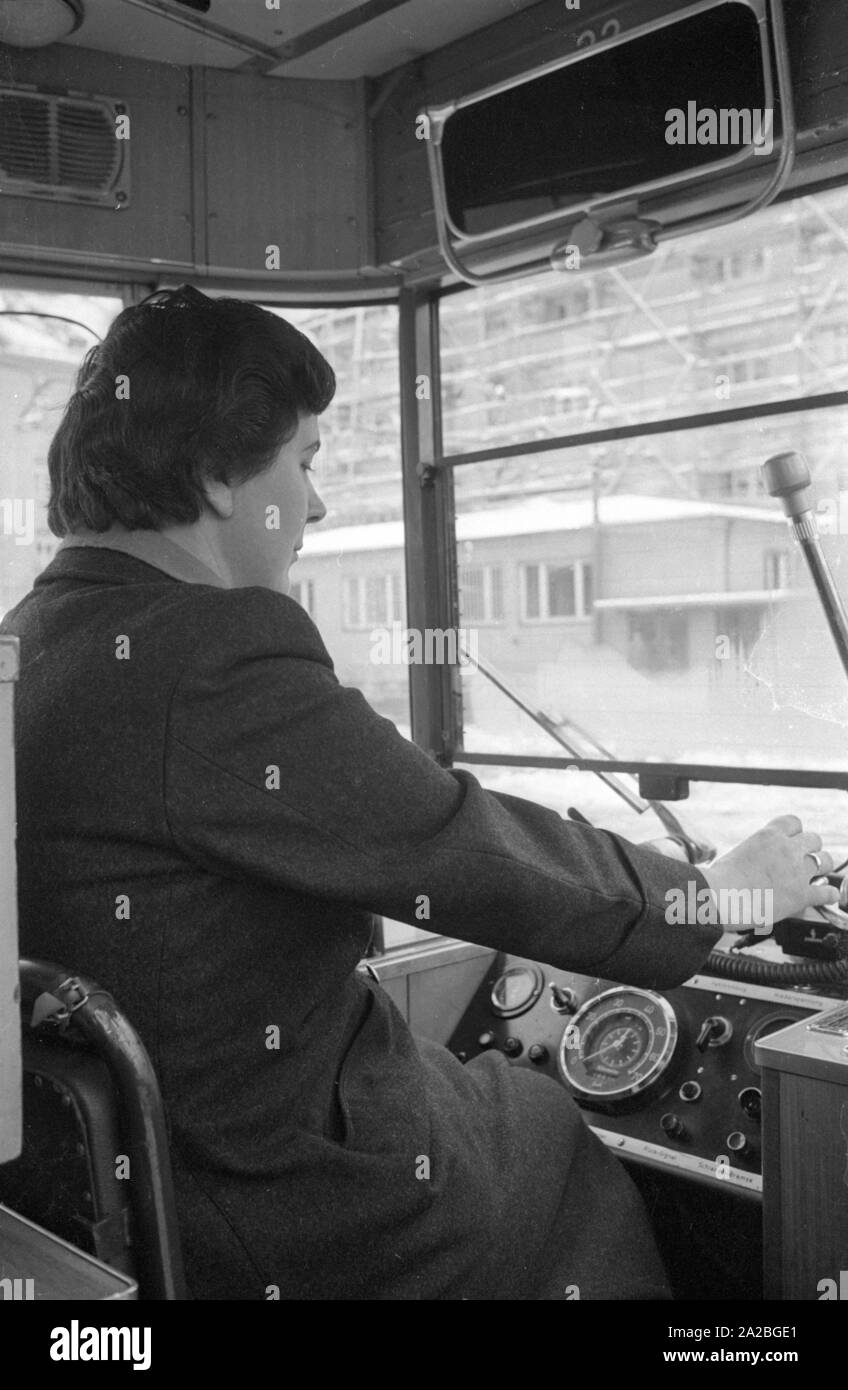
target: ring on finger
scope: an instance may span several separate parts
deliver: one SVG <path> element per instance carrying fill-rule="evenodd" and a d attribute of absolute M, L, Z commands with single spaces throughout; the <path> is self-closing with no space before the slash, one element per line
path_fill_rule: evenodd
<path fill-rule="evenodd" d="M 817 871 L 821 872 L 823 861 L 819 854 L 813 851 L 807 851 L 804 857 L 810 857 L 815 863 Z"/>

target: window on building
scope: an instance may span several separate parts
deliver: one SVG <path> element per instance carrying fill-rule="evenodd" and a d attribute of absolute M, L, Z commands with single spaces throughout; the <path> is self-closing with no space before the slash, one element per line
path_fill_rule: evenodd
<path fill-rule="evenodd" d="M 755 280 L 763 277 L 770 266 L 766 248 L 755 246 L 742 248 L 723 255 L 705 253 L 695 254 L 692 262 L 693 278 L 702 282 L 715 285 L 736 281 Z"/>
<path fill-rule="evenodd" d="M 563 618 L 585 619 L 590 615 L 592 599 L 592 586 L 591 565 L 584 560 L 564 565 L 555 565 L 544 562 L 522 565 L 522 620 L 527 621 L 548 621 Z"/>
<path fill-rule="evenodd" d="M 343 615 L 345 628 L 367 630 L 402 621 L 403 613 L 402 606 L 401 581 L 399 573 L 345 577 L 343 589 Z"/>
<path fill-rule="evenodd" d="M 770 362 L 765 358 L 761 356 L 741 358 L 728 362 L 726 368 L 727 377 L 734 384 L 742 385 L 769 377 L 771 373 Z"/>
<path fill-rule="evenodd" d="M 503 591 L 502 572 L 500 567 L 460 565 L 459 572 L 460 609 L 463 623 L 494 623 L 503 621 Z"/>
<path fill-rule="evenodd" d="M 688 633 L 686 616 L 679 613 L 642 613 L 628 613 L 628 662 L 634 668 L 647 672 L 659 672 L 685 669 L 688 664 Z"/>
<path fill-rule="evenodd" d="M 290 596 L 303 607 L 310 617 L 315 618 L 315 584 L 313 580 L 301 580 L 290 584 Z"/>
<path fill-rule="evenodd" d="M 764 559 L 764 588 L 771 590 L 777 590 L 789 588 L 790 562 L 790 555 L 788 551 L 781 549 L 770 549 L 765 552 Z"/>
<path fill-rule="evenodd" d="M 716 651 L 730 667 L 747 664 L 761 635 L 762 629 L 762 610 L 756 608 L 735 607 L 716 610 Z M 715 665 L 718 672 L 725 670 L 719 660 Z"/>
<path fill-rule="evenodd" d="M 358 629 L 366 626 L 363 616 L 363 607 L 361 599 L 361 588 L 359 578 L 345 578 L 343 585 L 343 624 L 346 629 Z"/>
<path fill-rule="evenodd" d="M 39 570 L 45 568 L 53 559 L 60 545 L 60 541 L 58 537 L 40 535 L 36 539 L 35 545 L 36 553 L 36 565 Z"/>

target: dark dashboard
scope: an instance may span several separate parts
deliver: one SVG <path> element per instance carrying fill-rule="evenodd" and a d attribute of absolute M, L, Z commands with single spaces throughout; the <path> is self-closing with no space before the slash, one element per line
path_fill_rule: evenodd
<path fill-rule="evenodd" d="M 498 955 L 448 1043 L 461 1061 L 493 1047 L 501 1050 L 515 1065 L 532 1068 L 557 1078 L 587 1112 L 588 1123 L 608 1145 L 627 1158 L 757 1196 L 761 1191 L 761 1077 L 753 1052 L 755 1041 L 831 1006 L 834 1000 L 823 996 L 698 975 L 679 988 L 661 993 L 561 971 L 518 957 Z"/>
<path fill-rule="evenodd" d="M 754 1050 L 756 1042 L 833 1006 L 834 998 L 807 991 L 697 975 L 678 988 L 663 993 L 561 971 L 515 955 L 496 955 L 448 1042 L 452 1051 L 464 1062 L 486 1050 L 499 1049 L 513 1065 L 547 1074 L 569 1090 L 598 1138 L 622 1159 L 645 1197 L 678 1298 L 762 1297 L 762 1077 Z"/>

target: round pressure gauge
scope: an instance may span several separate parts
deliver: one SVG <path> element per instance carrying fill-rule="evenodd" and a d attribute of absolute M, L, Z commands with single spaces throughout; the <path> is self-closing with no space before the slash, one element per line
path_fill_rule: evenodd
<path fill-rule="evenodd" d="M 758 1041 L 775 1032 L 789 1027 L 798 1021 L 798 1015 L 788 1013 L 778 1009 L 769 1012 L 759 1019 L 748 1032 L 744 1044 L 744 1054 L 746 1062 L 753 1071 L 759 1073 L 760 1068 L 755 1058 L 754 1049 L 754 1044 Z"/>
<path fill-rule="evenodd" d="M 662 996 L 638 989 L 619 987 L 604 992 L 588 1001 L 578 1010 L 564 1031 L 558 1050 L 559 1069 L 565 1081 L 578 1096 L 612 1103 L 641 1094 L 656 1084 L 671 1062 L 677 1042 L 678 1026 L 674 1010 Z"/>
<path fill-rule="evenodd" d="M 544 988 L 544 978 L 540 969 L 533 965 L 520 965 L 508 969 L 499 976 L 491 991 L 491 1007 L 496 1014 L 502 1017 L 515 1017 L 529 1010 L 539 998 Z"/>

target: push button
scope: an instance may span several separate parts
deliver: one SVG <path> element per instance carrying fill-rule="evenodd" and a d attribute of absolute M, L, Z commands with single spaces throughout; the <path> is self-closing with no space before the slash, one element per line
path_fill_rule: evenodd
<path fill-rule="evenodd" d="M 670 1138 L 682 1140 L 686 1137 L 687 1133 L 685 1126 L 677 1116 L 671 1113 L 665 1113 L 660 1120 L 660 1125 L 666 1135 Z"/>

